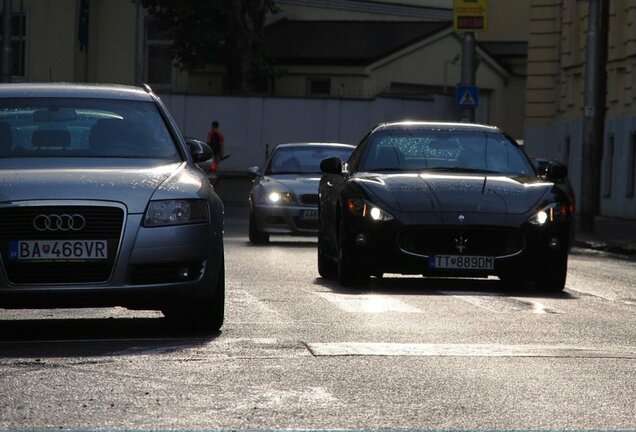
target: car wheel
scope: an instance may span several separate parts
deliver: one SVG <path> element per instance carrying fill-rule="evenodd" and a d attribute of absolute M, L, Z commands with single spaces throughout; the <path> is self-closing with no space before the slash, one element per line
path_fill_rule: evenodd
<path fill-rule="evenodd" d="M 196 298 L 177 305 L 171 305 L 162 309 L 162 313 L 170 320 L 175 322 L 180 328 L 201 332 L 217 332 L 222 326 L 224 321 L 225 301 L 225 280 L 224 259 L 221 264 L 217 278 L 216 287 L 214 295 L 208 298 Z"/>
<path fill-rule="evenodd" d="M 539 272 L 536 281 L 536 288 L 542 292 L 551 293 L 557 293 L 564 290 L 567 276 L 567 269 L 568 257 L 567 253 L 562 253 L 553 260 L 550 260 Z"/>
<path fill-rule="evenodd" d="M 338 274 L 338 268 L 335 262 L 330 259 L 329 257 L 324 254 L 324 241 L 319 234 L 318 241 L 317 252 L 318 272 L 320 276 L 327 279 L 331 279 L 335 278 Z"/>
<path fill-rule="evenodd" d="M 340 225 L 339 248 L 339 259 L 337 269 L 338 281 L 343 286 L 364 286 L 369 283 L 370 275 L 369 271 L 364 264 L 354 257 L 351 250 L 351 244 L 346 238 L 344 224 L 341 219 Z"/>
<path fill-rule="evenodd" d="M 265 244 L 269 242 L 269 234 L 263 232 L 258 230 L 253 213 L 254 212 L 250 212 L 249 225 L 249 241 L 254 244 Z"/>

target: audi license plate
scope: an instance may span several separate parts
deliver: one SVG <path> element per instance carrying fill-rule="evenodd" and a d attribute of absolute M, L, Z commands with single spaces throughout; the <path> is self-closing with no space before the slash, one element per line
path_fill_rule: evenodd
<path fill-rule="evenodd" d="M 107 240 L 30 240 L 28 241 L 9 241 L 9 258 L 12 260 L 93 260 L 108 259 Z"/>
<path fill-rule="evenodd" d="M 313 221 L 318 220 L 318 211 L 316 210 L 301 210 L 299 216 L 301 220 L 309 220 Z"/>
<path fill-rule="evenodd" d="M 429 265 L 431 268 L 444 269 L 455 269 L 478 270 L 492 270 L 494 267 L 494 257 L 490 256 L 475 256 L 453 255 L 437 255 L 429 257 Z"/>

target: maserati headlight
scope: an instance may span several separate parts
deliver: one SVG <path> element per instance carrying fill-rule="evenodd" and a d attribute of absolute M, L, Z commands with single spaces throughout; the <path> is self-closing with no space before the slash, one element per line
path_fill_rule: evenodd
<path fill-rule="evenodd" d="M 207 201 L 201 200 L 159 200 L 150 202 L 145 215 L 144 222 L 144 226 L 149 227 L 189 224 L 196 223 L 208 222 L 208 208 Z"/>
<path fill-rule="evenodd" d="M 376 221 L 388 221 L 394 219 L 394 217 L 384 210 L 366 200 L 359 198 L 351 198 L 347 200 L 347 209 L 350 214 Z"/>
<path fill-rule="evenodd" d="M 531 224 L 540 226 L 556 222 L 562 222 L 566 220 L 569 214 L 569 208 L 566 204 L 558 203 L 553 203 L 539 210 L 533 215 L 528 220 Z"/>

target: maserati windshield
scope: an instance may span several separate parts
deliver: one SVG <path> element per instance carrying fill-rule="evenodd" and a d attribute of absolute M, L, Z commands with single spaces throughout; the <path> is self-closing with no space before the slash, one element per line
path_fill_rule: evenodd
<path fill-rule="evenodd" d="M 430 170 L 456 172 L 493 173 L 511 175 L 531 175 L 535 172 L 530 162 L 520 149 L 503 134 L 479 131 L 401 130 L 392 130 L 378 133 L 368 145 L 358 168 L 359 171 L 373 171 L 402 172 Z"/>

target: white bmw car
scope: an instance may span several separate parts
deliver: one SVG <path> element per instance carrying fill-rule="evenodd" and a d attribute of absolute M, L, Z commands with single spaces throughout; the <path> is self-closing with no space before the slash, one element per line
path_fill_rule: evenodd
<path fill-rule="evenodd" d="M 268 243 L 271 234 L 280 235 L 316 235 L 318 231 L 318 186 L 321 174 L 320 161 L 333 156 L 346 161 L 356 146 L 338 143 L 289 143 L 278 145 L 269 156 L 262 171 L 257 167 L 251 167 L 248 171 L 253 177 L 253 185 L 249 195 L 250 218 L 249 223 L 249 238 L 252 243 L 257 244 Z"/>

